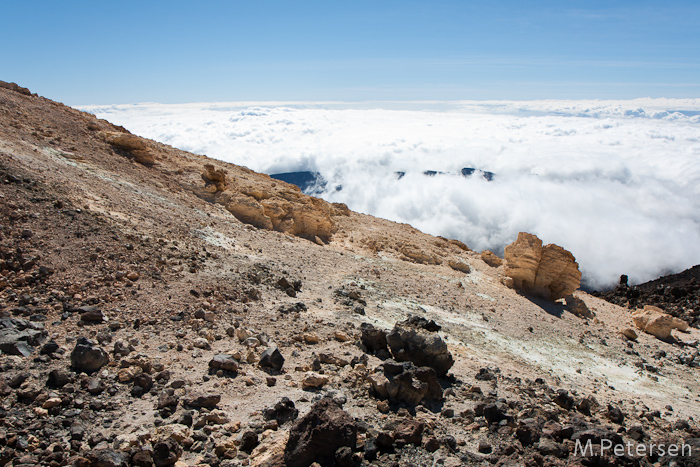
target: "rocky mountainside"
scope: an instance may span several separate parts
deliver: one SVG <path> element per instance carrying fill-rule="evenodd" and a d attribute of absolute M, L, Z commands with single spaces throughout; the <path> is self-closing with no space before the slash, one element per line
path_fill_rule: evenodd
<path fill-rule="evenodd" d="M 523 233 L 506 262 L 473 252 L 461 242 L 424 234 L 411 227 L 356 213 L 343 206 L 304 195 L 297 187 L 252 171 L 143 139 L 107 122 L 6 83 L 0 87 L 0 445 L 0 465 L 160 466 L 171 465 L 253 466 L 556 465 L 697 465 L 700 446 L 697 329 L 676 330 L 663 340 L 641 330 L 662 315 L 646 310 L 644 325 L 635 332 L 631 311 L 573 289 L 580 276 L 569 253 Z M 691 445 L 693 454 L 674 458 L 657 446 Z M 605 442 L 635 446 L 621 455 L 602 449 Z M 593 451 L 576 452 L 576 446 L 591 440 Z"/>

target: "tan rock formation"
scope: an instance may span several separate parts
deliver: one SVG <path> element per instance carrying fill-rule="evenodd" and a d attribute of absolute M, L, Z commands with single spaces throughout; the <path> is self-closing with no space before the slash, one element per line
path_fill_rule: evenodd
<path fill-rule="evenodd" d="M 448 260 L 448 263 L 449 267 L 457 271 L 467 274 L 471 272 L 471 269 L 469 265 L 461 261 L 452 260 Z"/>
<path fill-rule="evenodd" d="M 226 171 L 221 169 L 216 169 L 213 164 L 205 164 L 205 170 L 201 175 L 203 180 L 205 181 L 205 185 L 214 185 L 216 192 L 221 192 L 225 191 L 226 187 Z"/>
<path fill-rule="evenodd" d="M 196 188 L 195 193 L 208 200 L 222 205 L 240 221 L 268 230 L 274 230 L 305 238 L 320 243 L 327 242 L 335 231 L 336 228 L 331 216 L 331 205 L 326 201 L 306 195 L 298 191 L 285 186 L 274 189 L 255 188 L 246 184 L 244 180 L 228 179 L 222 170 L 216 170 L 213 165 L 207 165 L 202 177 L 206 184 L 216 187 L 214 193 Z"/>
<path fill-rule="evenodd" d="M 671 335 L 672 329 L 677 329 L 684 332 L 688 329 L 688 323 L 663 312 L 660 308 L 648 305 L 642 309 L 638 309 L 633 313 L 632 318 L 634 323 L 637 328 L 645 332 L 653 335 L 660 339 L 668 339 Z"/>
<path fill-rule="evenodd" d="M 503 260 L 492 252 L 488 250 L 484 250 L 481 254 L 482 260 L 487 264 L 492 267 L 498 267 L 503 264 Z"/>
<path fill-rule="evenodd" d="M 542 247 L 542 241 L 536 236 L 522 231 L 515 242 L 505 248 L 506 275 L 512 278 L 514 287 L 520 291 L 547 299 L 554 300 L 566 297 L 578 288 L 580 284 L 581 273 L 573 255 L 562 247 L 552 244 Z"/>
<path fill-rule="evenodd" d="M 155 159 L 150 149 L 143 138 L 137 136 L 129 133 L 124 133 L 112 131 L 100 131 L 99 134 L 105 141 L 116 148 L 127 152 L 131 154 L 136 162 L 149 166 L 155 164 Z"/>

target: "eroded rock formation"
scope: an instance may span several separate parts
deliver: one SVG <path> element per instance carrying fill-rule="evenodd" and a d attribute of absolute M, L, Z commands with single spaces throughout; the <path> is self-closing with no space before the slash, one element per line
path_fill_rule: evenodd
<path fill-rule="evenodd" d="M 636 327 L 641 330 L 662 339 L 667 339 L 671 336 L 671 332 L 674 328 L 685 332 L 688 328 L 688 323 L 663 312 L 663 310 L 655 306 L 647 305 L 643 309 L 639 309 L 634 312 L 632 316 L 633 321 Z"/>
<path fill-rule="evenodd" d="M 202 175 L 206 187 L 214 186 L 214 192 L 196 189 L 197 194 L 211 201 L 222 205 L 240 221 L 263 229 L 278 231 L 320 242 L 327 242 L 335 231 L 335 224 L 330 216 L 335 210 L 328 202 L 301 193 L 297 187 L 275 183 L 268 187 L 254 186 L 247 183 L 245 179 L 228 178 L 223 170 L 217 170 L 212 164 L 207 164 Z"/>
<path fill-rule="evenodd" d="M 505 248 L 506 275 L 512 278 L 514 287 L 524 293 L 551 300 L 561 299 L 574 292 L 580 286 L 581 273 L 574 257 L 570 252 L 559 246 L 552 244 L 542 247 L 542 242 L 537 236 L 524 232 L 520 232 L 516 241 Z"/>
<path fill-rule="evenodd" d="M 143 165 L 150 166 L 155 164 L 155 159 L 150 149 L 143 138 L 137 136 L 132 134 L 113 131 L 100 131 L 99 134 L 106 142 L 118 149 L 129 153 L 133 157 L 135 161 Z"/>

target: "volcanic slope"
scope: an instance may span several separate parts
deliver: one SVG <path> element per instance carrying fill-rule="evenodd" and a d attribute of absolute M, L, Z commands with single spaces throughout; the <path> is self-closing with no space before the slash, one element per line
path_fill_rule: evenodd
<path fill-rule="evenodd" d="M 347 413 L 358 436 L 334 454 L 336 465 L 517 465 L 565 465 L 589 461 L 574 453 L 574 441 L 590 434 L 644 442 L 698 438 L 698 405 L 697 328 L 668 343 L 641 332 L 635 342 L 625 339 L 618 331 L 631 326 L 630 311 L 577 291 L 596 318 L 580 319 L 560 304 L 526 298 L 504 285 L 503 266 L 492 268 L 460 242 L 427 235 L 414 228 L 365 215 L 301 194 L 296 187 L 241 167 L 186 152 L 129 134 L 125 129 L 12 86 L 0 87 L 0 292 L 0 319 L 7 330 L 2 339 L 33 332 L 38 342 L 6 347 L 0 357 L 0 465 L 36 464 L 117 465 L 171 465 L 282 465 L 291 462 L 292 442 L 305 425 L 298 422 L 326 395 Z M 443 396 L 431 401 L 383 400 L 371 381 L 388 353 L 372 354 L 360 341 L 363 323 L 388 332 L 411 315 L 435 321 L 455 363 L 439 380 Z M 297 423 L 269 414 L 285 396 L 298 411 Z M 643 463 L 646 459 L 607 457 L 611 465 Z M 272 355 L 276 345 L 285 362 Z"/>

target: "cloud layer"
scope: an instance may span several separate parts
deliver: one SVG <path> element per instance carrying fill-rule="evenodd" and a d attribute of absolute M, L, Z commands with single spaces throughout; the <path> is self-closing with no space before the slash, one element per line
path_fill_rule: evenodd
<path fill-rule="evenodd" d="M 210 103 L 173 105 L 151 104 L 82 107 L 138 134 L 184 149 L 268 173 L 316 170 L 328 181 L 324 199 L 346 203 L 354 210 L 410 224 L 428 233 L 461 239 L 475 250 L 489 249 L 500 251 L 523 230 L 539 235 L 545 242 L 563 245 L 576 256 L 588 286 L 599 288 L 614 285 L 621 274 L 629 274 L 631 283 L 641 282 L 700 263 L 700 99 L 642 99 L 630 101 L 577 101 L 366 103 Z M 491 183 L 479 176 L 463 177 L 459 171 L 466 166 L 496 173 Z M 428 170 L 443 172 L 431 178 L 422 173 Z M 406 172 L 399 180 L 395 172 Z"/>

